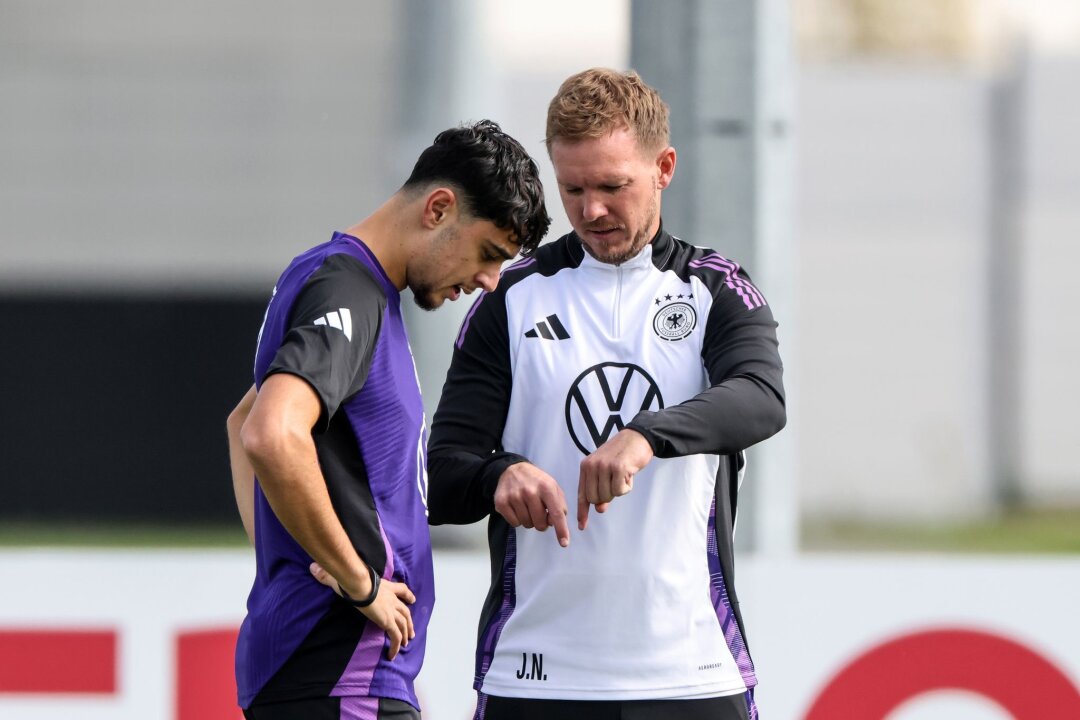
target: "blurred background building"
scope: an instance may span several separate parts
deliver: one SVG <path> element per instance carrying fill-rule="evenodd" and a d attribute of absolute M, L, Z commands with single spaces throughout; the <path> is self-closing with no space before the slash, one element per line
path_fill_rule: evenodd
<path fill-rule="evenodd" d="M 0 353 L 1 519 L 233 522 L 222 422 L 250 381 L 251 358 L 262 311 L 277 274 L 294 254 L 365 216 L 404 179 L 415 156 L 439 129 L 470 119 L 495 118 L 535 154 L 550 189 L 554 238 L 567 230 L 542 143 L 545 106 L 565 75 L 592 65 L 629 66 L 634 12 L 628 0 L 581 3 L 423 2 L 227 3 L 39 2 L 0 0 Z M 797 389 L 792 427 L 799 513 L 806 519 L 964 519 L 1018 506 L 1080 505 L 1080 467 L 1073 416 L 1080 389 L 1073 357 L 1080 353 L 1080 287 L 1070 276 L 1080 256 L 1080 142 L 1073 126 L 1080 111 L 1080 8 L 1064 0 L 796 0 L 788 6 L 792 30 L 767 41 L 794 45 L 790 123 L 793 177 L 791 287 L 764 287 L 770 298 L 788 292 L 798 318 L 780 337 L 799 359 L 787 369 Z M 429 409 L 434 408 L 461 308 L 410 319 Z M 739 258 L 755 277 L 773 277 L 753 258 Z M 694 227 L 695 219 L 665 215 L 669 227 Z M 692 241 L 726 248 L 701 227 Z M 671 197 L 688 190 L 677 173 Z"/>
<path fill-rule="evenodd" d="M 968 516 L 1018 504 L 1043 506 L 1080 501 L 1080 470 L 1075 453 L 1077 432 L 1071 409 L 1080 398 L 1080 380 L 1070 359 L 1080 348 L 1080 325 L 1068 319 L 1080 304 L 1080 290 L 1070 279 L 1073 238 L 1080 229 L 1080 141 L 1070 129 L 1080 58 L 1080 8 L 1069 2 L 810 0 L 794 3 L 800 59 L 798 213 L 802 363 L 802 507 L 805 515 Z"/>

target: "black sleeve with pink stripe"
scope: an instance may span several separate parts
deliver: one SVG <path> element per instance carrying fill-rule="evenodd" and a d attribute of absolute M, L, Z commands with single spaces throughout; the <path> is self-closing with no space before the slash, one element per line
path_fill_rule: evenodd
<path fill-rule="evenodd" d="M 779 432 L 786 423 L 785 401 L 775 320 L 765 299 L 739 266 L 713 253 L 705 253 L 690 264 L 690 273 L 702 280 L 712 293 L 713 303 L 706 324 L 701 358 L 712 386 L 683 403 L 654 412 L 645 411 L 637 415 L 627 426 L 645 435 L 657 457 L 676 457 L 700 453 L 731 454 L 745 449 Z"/>

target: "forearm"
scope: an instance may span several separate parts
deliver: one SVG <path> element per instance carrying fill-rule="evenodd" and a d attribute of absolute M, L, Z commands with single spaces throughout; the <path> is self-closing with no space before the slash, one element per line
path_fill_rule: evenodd
<path fill-rule="evenodd" d="M 656 412 L 642 412 L 627 425 L 645 436 L 657 457 L 675 457 L 701 453 L 730 454 L 747 448 L 777 433 L 786 424 L 786 413 L 782 390 L 760 378 L 748 375 L 729 378 L 681 404 Z"/>
<path fill-rule="evenodd" d="M 371 590 L 370 579 L 364 560 L 357 554 L 334 509 L 318 461 L 314 443 L 309 433 L 282 433 L 269 439 L 261 438 L 249 431 L 243 437 L 246 454 L 259 479 L 260 486 L 275 515 L 282 525 L 305 551 L 335 578 L 351 597 L 365 597 Z"/>
<path fill-rule="evenodd" d="M 255 387 L 252 387 L 228 417 L 227 426 L 230 466 L 235 499 L 242 523 L 250 542 L 254 545 L 255 539 L 254 504 L 254 469 L 243 449 L 240 434 L 241 429 L 249 414 L 256 395 Z"/>
<path fill-rule="evenodd" d="M 515 463 L 525 461 L 523 457 L 509 453 L 490 453 L 485 456 L 467 450 L 433 442 L 428 456 L 429 482 L 429 521 L 431 525 L 452 524 L 469 524 L 487 517 L 494 509 L 494 496 L 499 477 L 506 468 Z"/>
<path fill-rule="evenodd" d="M 780 431 L 787 424 L 783 380 L 783 365 L 779 355 L 775 322 L 767 305 L 750 311 L 734 293 L 718 293 L 708 318 L 702 349 L 702 361 L 711 386 L 684 402 L 657 411 L 640 413 L 626 426 L 641 433 L 649 443 L 657 457 L 666 458 L 702 453 L 713 454 L 732 454 L 746 449 Z"/>

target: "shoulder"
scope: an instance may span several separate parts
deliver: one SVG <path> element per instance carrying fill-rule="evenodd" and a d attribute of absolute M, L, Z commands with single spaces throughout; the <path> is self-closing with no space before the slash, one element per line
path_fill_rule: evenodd
<path fill-rule="evenodd" d="M 275 287 L 275 299 L 291 304 L 299 295 L 343 294 L 359 301 L 374 301 L 384 307 L 387 299 L 387 282 L 371 264 L 375 260 L 364 258 L 359 249 L 354 249 L 340 239 L 337 233 L 334 239 L 314 247 L 295 257 L 281 275 Z"/>
<path fill-rule="evenodd" d="M 763 295 L 753 283 L 749 275 L 738 262 L 723 255 L 711 248 L 694 245 L 677 237 L 668 235 L 664 240 L 667 244 L 664 257 L 659 260 L 667 267 L 660 268 L 672 271 L 687 280 L 692 277 L 698 279 L 716 299 L 728 295 L 737 298 L 749 311 L 767 305 Z"/>
<path fill-rule="evenodd" d="M 363 260 L 328 243 L 298 257 L 282 277 L 275 293 L 275 301 L 281 304 L 280 310 L 288 327 L 298 327 L 308 325 L 326 325 L 343 330 L 348 338 L 352 339 L 354 330 L 379 328 L 389 303 L 388 293 L 378 271 Z"/>
<path fill-rule="evenodd" d="M 309 285 L 322 284 L 329 291 L 342 294 L 355 299 L 373 301 L 384 307 L 387 301 L 387 290 L 375 270 L 366 263 L 350 254 L 342 252 L 326 254 L 319 266 L 310 276 Z"/>

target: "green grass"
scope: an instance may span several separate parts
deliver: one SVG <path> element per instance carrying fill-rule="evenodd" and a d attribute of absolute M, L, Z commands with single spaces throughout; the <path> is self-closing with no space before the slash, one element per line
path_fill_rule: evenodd
<path fill-rule="evenodd" d="M 809 551 L 886 551 L 909 552 L 1000 553 L 1034 553 L 1061 554 L 1080 553 L 1080 508 L 1058 509 L 1024 509 L 1007 512 L 997 517 L 969 522 L 939 523 L 876 523 L 855 520 L 808 523 L 802 528 L 802 548 Z"/>
<path fill-rule="evenodd" d="M 185 525 L 167 526 L 138 523 L 108 523 L 94 524 L 74 523 L 0 522 L 0 547 L 13 548 L 44 547 L 129 548 L 242 548 L 248 545 L 247 538 L 238 520 L 235 525 Z"/>
<path fill-rule="evenodd" d="M 1042 554 L 1080 554 L 1080 507 L 1061 509 L 1026 509 L 1009 512 L 993 518 L 961 523 L 891 523 L 856 520 L 807 521 L 802 528 L 802 549 L 806 551 L 857 552 L 1037 553 Z M 0 522 L 0 548 L 51 547 L 120 548 L 245 548 L 249 543 L 238 520 L 233 524 L 180 525 L 168 526 L 139 523 L 78 523 Z"/>

